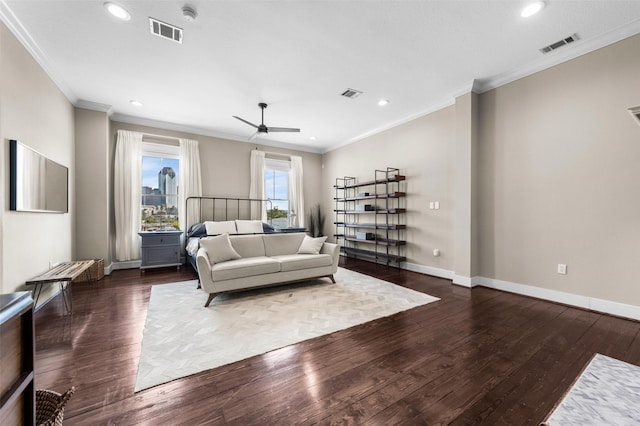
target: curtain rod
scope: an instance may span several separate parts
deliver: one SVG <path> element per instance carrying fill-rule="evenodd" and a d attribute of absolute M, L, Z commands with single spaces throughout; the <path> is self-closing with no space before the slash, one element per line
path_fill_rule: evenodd
<path fill-rule="evenodd" d="M 280 153 L 268 151 L 263 151 L 265 154 L 266 155 L 282 157 L 289 159 L 291 159 L 291 155 L 289 154 Z M 257 146 L 255 149 L 258 150 Z"/>
<path fill-rule="evenodd" d="M 176 137 L 167 136 L 163 135 L 153 134 L 151 133 L 141 132 L 143 135 L 143 137 L 157 138 L 174 140 L 175 141 L 179 141 L 180 138 Z"/>

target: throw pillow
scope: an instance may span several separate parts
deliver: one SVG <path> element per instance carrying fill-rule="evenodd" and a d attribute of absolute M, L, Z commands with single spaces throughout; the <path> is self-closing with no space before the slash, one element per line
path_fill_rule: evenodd
<path fill-rule="evenodd" d="M 236 220 L 236 226 L 238 234 L 259 234 L 263 233 L 263 228 L 261 220 Z"/>
<path fill-rule="evenodd" d="M 235 250 L 231 244 L 228 233 L 219 236 L 202 238 L 199 245 L 205 249 L 211 263 L 219 263 L 231 260 L 240 259 L 241 257 Z"/>
<path fill-rule="evenodd" d="M 220 235 L 226 233 L 232 234 L 236 234 L 236 226 L 235 221 L 232 220 L 228 221 L 217 221 L 219 222 L 211 221 L 206 221 L 204 222 L 206 229 L 208 235 Z"/>
<path fill-rule="evenodd" d="M 298 250 L 297 254 L 319 254 L 322 247 L 327 238 L 327 236 L 322 237 L 312 238 L 306 235 L 305 236 Z"/>

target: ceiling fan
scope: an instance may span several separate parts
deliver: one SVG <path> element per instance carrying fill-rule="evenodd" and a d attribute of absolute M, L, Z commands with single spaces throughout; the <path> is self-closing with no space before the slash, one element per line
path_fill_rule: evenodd
<path fill-rule="evenodd" d="M 260 125 L 257 125 L 237 116 L 232 116 L 235 118 L 257 129 L 256 133 L 252 137 L 251 139 L 255 138 L 259 134 L 263 133 L 267 134 L 271 132 L 300 132 L 300 129 L 296 128 L 272 127 L 267 127 L 264 123 L 264 111 L 268 105 L 262 102 L 257 104 L 261 109 L 261 113 L 262 117 Z"/>

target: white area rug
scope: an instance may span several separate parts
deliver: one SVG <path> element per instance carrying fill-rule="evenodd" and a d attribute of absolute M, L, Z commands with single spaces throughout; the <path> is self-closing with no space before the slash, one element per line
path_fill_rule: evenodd
<path fill-rule="evenodd" d="M 203 308 L 208 294 L 196 289 L 196 281 L 152 286 L 135 388 L 136 392 L 153 386 L 280 348 L 309 339 L 337 331 L 439 300 L 434 297 L 355 272 L 340 268 L 335 276 L 337 283 L 333 285 L 327 278 L 312 280 L 308 283 L 220 295 L 215 298 L 209 308 Z"/>
<path fill-rule="evenodd" d="M 596 354 L 558 406 L 554 410 L 545 423 L 550 426 L 561 425 L 574 425 L 585 426 L 594 425 L 623 426 L 640 425 L 640 367 L 599 354 Z"/>

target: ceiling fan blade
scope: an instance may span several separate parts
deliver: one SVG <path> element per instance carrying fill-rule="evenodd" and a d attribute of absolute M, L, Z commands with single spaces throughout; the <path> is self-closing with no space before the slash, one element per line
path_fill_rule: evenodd
<path fill-rule="evenodd" d="M 296 128 L 292 128 L 272 127 L 268 127 L 268 131 L 271 132 L 300 132 L 300 129 Z"/>
<path fill-rule="evenodd" d="M 253 127 L 257 129 L 258 127 L 258 125 L 256 125 L 248 121 L 236 116 L 233 116 L 233 118 L 235 118 Z"/>
<path fill-rule="evenodd" d="M 259 133 L 259 132 L 256 131 L 256 132 L 251 135 L 249 139 L 250 142 L 256 140 Z"/>

